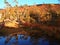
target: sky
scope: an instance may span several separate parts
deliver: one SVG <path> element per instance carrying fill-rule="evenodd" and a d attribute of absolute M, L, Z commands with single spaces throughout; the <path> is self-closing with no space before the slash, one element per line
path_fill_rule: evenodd
<path fill-rule="evenodd" d="M 17 0 L 19 5 L 19 6 L 27 4 L 29 5 L 40 4 L 45 4 L 43 3 L 48 4 L 58 4 L 59 3 L 58 0 Z M 6 6 L 4 3 L 4 0 L 0 0 L 0 9 L 7 7 Z M 16 2 L 15 4 L 14 0 L 6 0 L 13 6 L 15 6 Z"/>

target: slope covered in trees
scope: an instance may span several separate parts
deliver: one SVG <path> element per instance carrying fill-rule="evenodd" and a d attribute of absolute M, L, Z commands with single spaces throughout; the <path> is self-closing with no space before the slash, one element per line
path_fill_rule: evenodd
<path fill-rule="evenodd" d="M 60 5 L 58 4 L 39 4 L 41 5 L 37 5 L 29 6 L 28 5 L 17 7 L 17 6 L 4 9 L 1 9 L 0 12 L 1 17 L 0 15 L 1 19 L 0 17 L 0 22 L 6 21 L 4 22 L 9 22 L 9 19 L 11 21 L 15 21 L 16 22 L 17 21 L 19 23 L 27 23 L 25 22 L 32 23 L 37 23 L 41 24 L 39 23 L 44 24 L 53 25 L 51 24 L 55 25 L 56 24 L 60 26 Z M 7 19 L 8 19 L 8 20 L 7 21 Z"/>

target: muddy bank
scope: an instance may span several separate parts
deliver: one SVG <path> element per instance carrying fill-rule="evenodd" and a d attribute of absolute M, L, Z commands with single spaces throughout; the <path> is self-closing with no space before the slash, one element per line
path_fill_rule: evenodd
<path fill-rule="evenodd" d="M 20 32 L 22 29 L 20 28 L 15 28 L 3 27 L 4 28 L 0 29 L 0 35 L 4 36 L 2 35 L 8 35 L 12 33 Z"/>
<path fill-rule="evenodd" d="M 51 27 L 43 26 L 43 25 L 41 25 L 39 26 L 39 25 L 34 25 L 34 26 L 30 25 L 31 27 L 27 26 L 27 27 L 23 27 L 22 28 L 20 27 L 20 28 L 8 28 L 8 27 L 4 27 L 2 29 L 0 29 L 0 34 L 2 36 L 10 35 L 10 34 L 27 34 L 27 35 L 32 35 L 33 36 L 33 35 L 39 35 L 39 36 L 47 36 L 47 37 L 51 37 L 51 38 L 57 38 L 57 39 L 60 39 L 60 33 L 59 33 L 60 31 L 56 29 L 52 29 L 53 27 L 52 28 Z M 32 28 L 33 27 L 33 28 Z M 60 29 L 60 28 L 59 28 Z"/>

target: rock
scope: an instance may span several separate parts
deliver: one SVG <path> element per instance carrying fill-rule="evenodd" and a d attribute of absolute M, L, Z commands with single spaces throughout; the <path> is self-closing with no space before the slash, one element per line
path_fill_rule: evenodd
<path fill-rule="evenodd" d="M 7 27 L 19 28 L 18 27 L 18 23 L 13 21 L 11 22 L 5 22 L 4 26 L 5 25 Z"/>

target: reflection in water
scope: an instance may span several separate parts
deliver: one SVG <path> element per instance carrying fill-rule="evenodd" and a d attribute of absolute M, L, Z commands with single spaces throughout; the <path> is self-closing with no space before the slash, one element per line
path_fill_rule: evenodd
<path fill-rule="evenodd" d="M 27 40 L 28 38 L 28 36 L 26 35 L 20 35 L 20 39 L 23 40 Z"/>
<path fill-rule="evenodd" d="M 0 37 L 0 45 L 60 45 L 60 44 L 56 42 L 59 42 L 50 38 L 49 37 L 48 39 L 44 36 L 39 35 L 42 34 L 38 31 L 32 31 L 28 32 L 30 31 L 25 31 L 25 34 L 24 31 L 22 32 L 11 34 L 8 36 L 4 37 Z"/>

